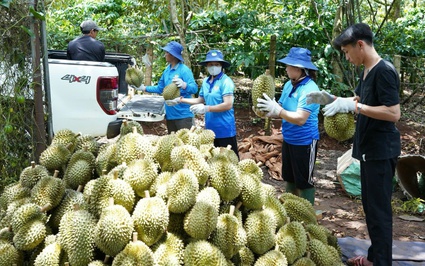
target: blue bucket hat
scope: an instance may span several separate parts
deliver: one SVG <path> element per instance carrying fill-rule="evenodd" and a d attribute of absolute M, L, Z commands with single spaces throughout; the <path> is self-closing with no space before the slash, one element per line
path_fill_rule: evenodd
<path fill-rule="evenodd" d="M 219 50 L 211 50 L 207 53 L 206 58 L 206 60 L 199 63 L 199 64 L 204 66 L 209 62 L 220 62 L 224 68 L 226 68 L 230 66 L 230 63 L 224 60 L 223 57 L 224 59 L 222 52 Z"/>
<path fill-rule="evenodd" d="M 183 48 L 181 44 L 175 41 L 171 41 L 164 47 L 161 48 L 182 62 L 184 62 L 183 55 L 182 57 L 183 52 Z"/>
<path fill-rule="evenodd" d="M 292 47 L 289 52 L 289 54 L 285 57 L 281 59 L 277 60 L 277 62 L 284 63 L 284 64 L 300 68 L 312 70 L 318 70 L 318 69 L 311 61 L 311 53 L 308 49 L 296 47 Z"/>

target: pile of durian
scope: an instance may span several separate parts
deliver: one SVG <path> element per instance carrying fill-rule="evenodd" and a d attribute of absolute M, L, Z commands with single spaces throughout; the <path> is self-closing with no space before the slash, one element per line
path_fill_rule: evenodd
<path fill-rule="evenodd" d="M 54 137 L 50 146 L 41 154 L 39 164 L 33 163 L 21 172 L 19 181 L 6 187 L 0 197 L 0 265 L 32 265 L 36 266 L 63 265 L 79 266 L 116 265 L 188 265 L 192 266 L 241 265 L 269 266 L 278 265 L 317 265 L 322 266 L 343 265 L 337 239 L 329 230 L 317 223 L 314 209 L 309 202 L 292 194 L 284 193 L 278 196 L 274 187 L 262 182 L 263 172 L 259 165 L 251 159 L 240 160 L 231 149 L 214 147 L 213 142 L 215 136 L 212 131 L 199 128 L 185 129 L 163 136 L 144 135 L 142 127 L 136 122 L 123 122 L 120 135 L 115 142 L 100 144 L 92 136 L 77 134 L 69 130 L 60 130 Z"/>

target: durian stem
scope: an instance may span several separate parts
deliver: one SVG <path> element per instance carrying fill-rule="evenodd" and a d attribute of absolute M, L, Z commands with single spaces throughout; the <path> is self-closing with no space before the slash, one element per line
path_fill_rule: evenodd
<path fill-rule="evenodd" d="M 59 170 L 55 170 L 54 173 L 53 177 L 57 178 L 59 174 Z"/>
<path fill-rule="evenodd" d="M 115 198 L 111 197 L 109 199 L 109 206 L 113 206 L 114 204 L 114 199 Z"/>
<path fill-rule="evenodd" d="M 133 236 L 132 241 L 135 242 L 138 240 L 138 233 L 137 232 L 133 232 Z"/>
<path fill-rule="evenodd" d="M 31 167 L 34 168 L 35 168 L 36 164 L 35 161 L 31 161 Z"/>
<path fill-rule="evenodd" d="M 110 256 L 109 255 L 105 255 L 105 258 L 103 262 L 106 264 L 106 262 L 107 264 L 110 258 Z"/>
<path fill-rule="evenodd" d="M 230 206 L 229 214 L 232 215 L 233 215 L 235 210 L 235 206 L 233 205 Z"/>
<path fill-rule="evenodd" d="M 149 190 L 145 190 L 144 192 L 145 196 L 145 198 L 150 198 L 150 195 Z"/>
<path fill-rule="evenodd" d="M 271 136 L 271 118 L 267 117 L 266 119 L 265 117 L 265 123 L 264 128 L 266 137 L 267 136 Z"/>

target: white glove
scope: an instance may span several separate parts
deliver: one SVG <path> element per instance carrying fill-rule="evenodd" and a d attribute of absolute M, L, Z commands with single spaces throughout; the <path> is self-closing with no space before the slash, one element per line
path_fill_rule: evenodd
<path fill-rule="evenodd" d="M 187 85 L 186 82 L 184 82 L 181 78 L 175 77 L 174 77 L 172 81 L 176 84 L 176 86 L 180 88 L 185 89 Z"/>
<path fill-rule="evenodd" d="M 322 90 L 323 91 L 318 91 L 312 92 L 306 95 L 306 103 L 309 104 L 316 103 L 314 104 L 326 105 L 332 103 L 337 97 L 331 94 L 326 91 Z"/>
<path fill-rule="evenodd" d="M 191 106 L 190 107 L 190 111 L 194 113 L 195 114 L 206 114 L 204 113 L 208 112 L 208 107 L 206 105 L 202 104 L 196 104 Z"/>
<path fill-rule="evenodd" d="M 263 93 L 263 97 L 266 99 L 258 98 L 257 101 L 257 108 L 261 110 L 262 111 L 267 112 L 266 116 L 269 117 L 279 117 L 279 115 L 281 111 L 283 108 L 276 102 L 274 98 L 273 97 L 273 101 L 267 94 Z"/>
<path fill-rule="evenodd" d="M 146 87 L 143 83 L 140 87 L 136 88 L 136 90 L 144 92 L 146 92 Z"/>
<path fill-rule="evenodd" d="M 337 99 L 330 104 L 326 105 L 323 109 L 324 113 L 324 116 L 332 116 L 336 114 L 337 113 L 343 113 L 354 112 L 356 108 L 356 101 L 352 98 L 347 98 L 337 97 Z"/>
<path fill-rule="evenodd" d="M 181 103 L 181 97 L 176 97 L 178 98 L 175 98 L 171 100 L 166 100 L 165 103 L 169 106 L 174 106 Z"/>

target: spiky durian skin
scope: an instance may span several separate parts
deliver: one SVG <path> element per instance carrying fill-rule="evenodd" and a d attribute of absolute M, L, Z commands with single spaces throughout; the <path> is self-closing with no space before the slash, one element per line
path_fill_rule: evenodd
<path fill-rule="evenodd" d="M 263 98 L 263 92 L 267 95 L 272 99 L 274 98 L 275 94 L 275 87 L 273 78 L 267 71 L 266 73 L 259 76 L 254 80 L 251 93 L 251 97 L 253 104 L 254 109 L 256 109 L 256 113 L 258 112 L 263 114 L 264 115 L 265 114 L 257 109 L 257 99 L 259 98 Z"/>
<path fill-rule="evenodd" d="M 172 233 L 167 232 L 165 236 L 158 242 L 152 247 L 154 253 L 154 257 L 156 265 L 161 266 L 171 266 L 175 265 L 176 266 L 183 265 L 184 259 L 184 243 L 182 239 L 178 236 Z"/>
<path fill-rule="evenodd" d="M 104 266 L 108 265 L 99 260 L 95 260 L 97 261 L 93 261 L 88 264 L 88 266 Z"/>
<path fill-rule="evenodd" d="M 15 247 L 11 242 L 3 240 L 0 240 L 0 255 L 1 253 L 0 260 L 0 266 L 20 265 L 23 265 L 23 253 L 17 249 Z"/>
<path fill-rule="evenodd" d="M 330 137 L 335 139 L 339 141 L 343 141 L 352 138 L 355 132 L 355 128 L 354 115 L 353 113 L 337 113 L 333 116 L 324 116 L 324 125 L 325 131 Z"/>
<path fill-rule="evenodd" d="M 297 256 L 296 243 L 293 237 L 288 235 L 282 234 L 279 229 L 279 231 L 276 235 L 276 245 L 280 251 L 284 254 L 287 259 L 287 263 L 292 264 L 297 258 Z"/>
<path fill-rule="evenodd" d="M 73 209 L 75 204 L 77 204 L 82 208 L 86 208 L 86 203 L 81 192 L 78 192 L 72 189 L 66 189 L 65 191 L 65 195 L 60 203 L 56 208 L 52 210 L 50 219 L 49 220 L 49 225 L 51 225 L 53 229 L 58 229 L 59 227 L 60 221 L 62 217 L 66 212 L 74 210 Z"/>
<path fill-rule="evenodd" d="M 118 205 L 122 205 L 128 212 L 132 211 L 135 204 L 136 195 L 133 189 L 129 183 L 125 181 L 114 176 L 109 179 L 107 189 L 107 194 L 103 195 L 102 203 L 103 201 L 105 205 L 101 205 L 104 207 L 108 206 L 106 202 L 111 196 L 114 200 L 114 203 Z"/>
<path fill-rule="evenodd" d="M 4 211 L 0 220 L 0 228 L 5 228 L 10 226 L 11 224 L 12 218 L 14 215 L 17 209 L 21 207 L 21 206 L 29 203 L 33 203 L 30 197 L 26 197 L 24 198 L 15 200 L 9 203 L 7 209 Z M 9 231 L 5 231 L 0 235 L 0 239 L 4 238 L 6 239 L 10 239 L 11 234 L 13 238 L 13 233 L 7 232 L 12 230 L 7 230 Z"/>
<path fill-rule="evenodd" d="M 70 151 L 65 145 L 58 143 L 56 144 L 52 144 L 49 146 L 41 153 L 39 161 L 40 161 L 40 164 L 44 166 L 52 173 L 56 170 L 63 172 L 63 171 L 71 156 L 71 152 Z"/>
<path fill-rule="evenodd" d="M 61 246 L 68 256 L 69 265 L 81 266 L 86 265 L 94 259 L 94 250 L 95 244 L 94 239 L 95 235 L 96 219 L 93 215 L 86 210 L 76 210 L 70 211 L 64 214 L 62 218 L 59 226 L 58 241 Z"/>
<path fill-rule="evenodd" d="M 288 216 L 293 220 L 303 222 L 306 224 L 317 224 L 317 221 L 314 208 L 307 200 L 299 197 L 295 195 L 288 193 L 283 193 L 279 198 L 286 210 Z"/>
<path fill-rule="evenodd" d="M 306 257 L 303 257 L 298 259 L 291 265 L 294 266 L 316 266 L 316 265 L 310 258 Z"/>
<path fill-rule="evenodd" d="M 163 92 L 162 94 L 165 100 L 170 100 L 174 99 L 178 97 L 180 97 L 180 89 L 176 86 L 177 85 L 173 82 L 168 85 L 164 87 Z"/>
<path fill-rule="evenodd" d="M 60 245 L 56 242 L 55 242 L 48 245 L 39 253 L 34 261 L 34 266 L 58 266 L 60 265 L 61 253 L 61 249 Z"/>
<path fill-rule="evenodd" d="M 30 188 L 30 189 L 34 187 L 37 182 L 43 177 L 45 177 L 49 176 L 49 172 L 48 172 L 47 168 L 41 165 L 34 165 L 36 164 L 24 168 L 24 169 L 21 173 L 19 179 L 20 184 L 24 187 Z"/>
<path fill-rule="evenodd" d="M 15 234 L 23 227 L 27 224 L 33 221 L 38 220 L 44 222 L 48 219 L 47 218 L 46 214 L 42 212 L 40 207 L 36 204 L 32 203 L 28 203 L 21 206 L 17 208 L 17 209 L 13 214 L 11 221 L 11 227 Z"/>
<path fill-rule="evenodd" d="M 259 181 L 254 174 L 244 173 L 239 175 L 242 182 L 241 197 L 243 205 L 247 208 L 252 210 L 261 209 L 265 203 L 266 198 L 266 194 L 264 193 L 262 183 L 260 179 Z"/>
<path fill-rule="evenodd" d="M 214 131 L 200 127 L 196 129 L 195 128 L 195 133 L 197 133 L 199 135 L 200 139 L 200 143 L 201 145 L 206 144 L 213 144 L 215 139 L 215 135 Z"/>
<path fill-rule="evenodd" d="M 139 200 L 133 212 L 132 218 L 133 218 L 135 230 L 138 234 L 139 239 L 141 240 L 149 246 L 151 246 L 157 242 L 164 234 L 168 225 L 169 221 L 169 214 L 167 206 L 165 202 L 161 198 L 157 197 L 147 197 Z"/>
<path fill-rule="evenodd" d="M 315 239 L 311 239 L 308 243 L 308 251 L 310 252 L 310 256 L 311 260 L 313 260 L 317 266 L 330 266 L 335 265 L 335 260 L 334 262 L 332 256 L 329 252 L 326 244 L 323 243 L 319 240 Z"/>
<path fill-rule="evenodd" d="M 171 164 L 175 170 L 179 170 L 184 168 L 192 170 L 197 178 L 200 185 L 204 185 L 208 179 L 210 167 L 208 163 L 205 160 L 201 152 L 194 146 L 185 144 L 180 146 L 175 147 L 171 152 Z"/>
<path fill-rule="evenodd" d="M 184 230 L 192 237 L 196 239 L 202 239 L 206 240 L 210 235 L 216 227 L 218 215 L 218 211 L 214 205 L 204 201 L 200 201 L 195 203 L 195 205 L 186 213 L 184 221 Z"/>
<path fill-rule="evenodd" d="M 217 212 L 219 212 L 220 208 L 221 200 L 220 196 L 218 192 L 215 188 L 211 187 L 205 187 L 200 191 L 196 197 L 196 202 L 205 202 L 210 204 L 216 208 Z"/>
<path fill-rule="evenodd" d="M 281 252 L 277 250 L 271 250 L 266 253 L 257 259 L 257 260 L 254 265 L 255 266 L 287 266 L 288 264 L 287 260 L 284 254 Z"/>
<path fill-rule="evenodd" d="M 247 245 L 255 254 L 261 255 L 265 253 L 271 249 L 275 245 L 276 233 L 276 220 L 272 212 L 267 210 L 257 210 L 250 213 L 247 217 L 244 225 L 247 235 Z"/>
<path fill-rule="evenodd" d="M 209 242 L 205 240 L 200 240 L 189 243 L 186 247 L 184 254 L 184 265 L 199 266 L 227 266 L 228 264 L 224 255 L 220 250 L 220 249 Z"/>
<path fill-rule="evenodd" d="M 37 247 L 41 243 L 42 243 L 45 238 L 46 234 L 46 226 L 44 221 L 36 220 L 32 220 L 24 225 L 16 232 L 14 231 L 13 243 L 17 249 L 25 251 L 31 250 Z"/>
<path fill-rule="evenodd" d="M 129 183 L 135 192 L 138 196 L 143 197 L 144 195 L 144 191 L 148 190 L 158 175 L 158 166 L 153 159 L 146 158 L 148 159 L 139 159 L 135 160 L 128 164 L 128 168 L 124 171 L 123 176 L 123 180 Z"/>
<path fill-rule="evenodd" d="M 293 238 L 295 242 L 295 255 L 294 253 L 295 260 L 301 257 L 305 254 L 307 246 L 307 237 L 305 229 L 301 222 L 295 221 L 291 221 L 280 228 L 278 232 L 276 238 L 280 238 L 284 236 L 289 236 Z M 294 262 L 294 260 L 288 260 L 289 264 Z M 281 250 L 280 246 L 279 249 Z"/>
<path fill-rule="evenodd" d="M 239 250 L 247 244 L 247 236 L 242 224 L 240 224 L 238 218 L 231 214 L 222 214 L 218 217 L 216 229 L 213 234 L 210 241 L 218 247 L 219 247 L 227 259 L 231 259 Z"/>
<path fill-rule="evenodd" d="M 100 176 L 102 175 L 104 170 L 108 172 L 118 165 L 115 154 L 116 153 L 117 143 L 115 142 L 109 142 L 109 143 L 101 145 L 98 152 L 95 163 L 96 165 L 96 173 Z"/>
<path fill-rule="evenodd" d="M 154 155 L 155 150 L 152 144 L 149 139 L 140 134 L 136 132 L 132 132 L 125 135 L 117 141 L 116 154 L 116 161 L 120 164 L 124 162 L 128 165 L 133 161 L 142 158 L 146 159 L 150 158 L 152 159 Z"/>
<path fill-rule="evenodd" d="M 84 185 L 92 179 L 94 173 L 95 165 L 95 156 L 91 152 L 84 150 L 78 150 L 72 155 L 67 165 L 63 179 L 67 188 L 77 189 L 79 185 Z"/>
<path fill-rule="evenodd" d="M 132 218 L 130 214 L 123 206 L 119 205 L 113 205 L 105 208 L 103 210 L 99 220 L 97 223 L 95 233 L 95 243 L 98 248 L 107 255 L 114 257 L 123 250 L 130 240 L 134 229 L 133 222 Z"/>
<path fill-rule="evenodd" d="M 85 149 L 86 150 L 90 152 L 95 156 L 97 156 L 100 146 L 100 145 L 93 136 L 89 135 L 81 135 L 77 137 L 76 143 L 76 147 L 75 149 L 76 151 Z"/>
<path fill-rule="evenodd" d="M 244 159 L 238 162 L 239 169 L 240 167 L 241 172 L 246 173 L 252 174 L 260 181 L 262 180 L 264 175 L 262 170 L 253 159 Z"/>
<path fill-rule="evenodd" d="M 44 177 L 38 181 L 31 191 L 31 197 L 35 203 L 41 206 L 46 206 L 46 204 L 50 204 L 46 209 L 46 211 L 52 210 L 53 208 L 57 207 L 65 194 L 65 184 L 62 179 L 52 176 L 47 176 L 49 177 Z"/>
<path fill-rule="evenodd" d="M 235 265 L 246 266 L 252 266 L 255 262 L 255 256 L 254 254 L 248 247 L 244 246 L 238 251 L 236 255 L 232 257 L 232 261 Z"/>
<path fill-rule="evenodd" d="M 160 136 L 156 144 L 156 148 L 154 157 L 156 161 L 160 164 L 161 170 L 162 171 L 172 171 L 173 168 L 171 162 L 171 151 L 172 151 L 174 147 L 178 146 L 183 145 L 183 141 L 177 137 L 177 136 L 173 131 L 171 134 Z"/>
<path fill-rule="evenodd" d="M 241 180 L 239 176 L 240 174 L 237 165 L 227 162 L 223 160 L 216 160 L 210 163 L 211 173 L 210 178 L 211 184 L 219 193 L 222 200 L 226 201 L 230 201 L 238 197 L 241 192 L 242 188 Z"/>
<path fill-rule="evenodd" d="M 197 195 L 199 190 L 199 185 L 198 180 L 195 175 L 193 171 L 189 169 L 182 169 L 173 174 L 167 185 L 167 206 L 169 211 L 175 213 L 184 213 L 195 204 Z"/>
<path fill-rule="evenodd" d="M 166 190 L 168 181 L 170 180 L 173 174 L 172 172 L 165 171 L 162 171 L 162 172 L 158 174 L 157 179 L 156 177 L 149 189 L 149 192 L 151 196 L 157 196 L 161 198 L 165 201 L 167 201 Z"/>
<path fill-rule="evenodd" d="M 328 229 L 327 229 L 321 225 L 311 224 L 307 224 L 305 227 L 306 232 L 308 233 L 311 238 L 314 238 L 319 240 L 326 244 L 328 243 Z"/>
<path fill-rule="evenodd" d="M 0 209 L 2 210 L 6 210 L 11 202 L 24 198 L 29 197 L 31 192 L 31 189 L 27 187 L 22 186 L 19 182 L 15 182 L 5 187 L 0 197 Z"/>
<path fill-rule="evenodd" d="M 154 256 L 152 251 L 143 241 L 138 240 L 128 243 L 125 247 L 114 259 L 111 266 L 131 266 L 138 265 L 151 266 L 155 265 Z"/>
<path fill-rule="evenodd" d="M 266 195 L 266 198 L 264 206 L 265 208 L 270 210 L 274 212 L 275 214 L 276 219 L 277 223 L 277 228 L 279 228 L 284 225 L 286 221 L 288 216 L 286 210 L 283 205 L 279 200 L 279 199 L 274 196 L 268 195 Z M 264 190 L 264 185 L 263 188 Z"/>
<path fill-rule="evenodd" d="M 143 128 L 139 122 L 132 120 L 124 120 L 120 128 L 120 138 L 126 135 L 126 134 L 134 132 L 134 127 L 136 130 L 136 132 L 142 135 L 144 134 Z"/>

